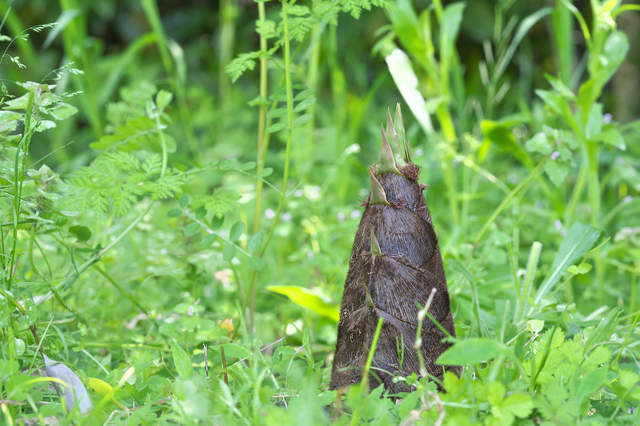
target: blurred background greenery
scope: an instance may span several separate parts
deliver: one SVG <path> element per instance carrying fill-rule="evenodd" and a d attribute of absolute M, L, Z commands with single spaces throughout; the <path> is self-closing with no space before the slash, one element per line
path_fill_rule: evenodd
<path fill-rule="evenodd" d="M 163 36 L 154 25 L 149 1 L 18 0 L 0 3 L 0 12 L 6 15 L 5 31 L 13 37 L 32 26 L 58 21 L 60 25 L 11 44 L 7 52 L 19 56 L 27 69 L 3 66 L 3 79 L 45 81 L 53 76 L 50 71 L 71 62 L 85 74 L 68 76 L 56 83 L 67 91 L 84 91 L 71 101 L 81 112 L 38 137 L 30 149 L 34 159 L 53 153 L 45 162 L 63 176 L 90 162 L 97 155 L 88 145 L 143 112 L 144 103 L 159 87 L 176 92 L 177 104 L 170 115 L 173 122 L 167 130 L 179 145 L 169 162 L 188 164 L 216 158 L 256 159 L 257 109 L 247 104 L 259 94 L 259 70 L 247 71 L 234 85 L 223 69 L 237 54 L 258 49 L 259 37 L 253 28 L 259 12 L 254 1 L 157 1 L 157 8 L 169 50 L 158 50 L 157 39 Z M 324 25 L 317 29 L 318 42 L 310 49 L 310 36 L 301 45 L 292 69 L 294 82 L 317 88 L 313 126 L 296 131 L 292 152 L 292 177 L 297 190 L 286 203 L 273 245 L 267 255 L 269 274 L 260 274 L 261 295 L 256 310 L 271 318 L 268 335 L 297 318 L 289 302 L 277 305 L 277 296 L 262 289 L 269 284 L 289 284 L 321 289 L 326 300 L 339 301 L 353 235 L 360 213 L 355 204 L 368 193 L 366 166 L 377 159 L 379 122 L 383 121 L 386 108 L 402 101 L 382 55 L 381 36 L 391 28 L 387 10 L 374 8 L 357 19 L 343 13 L 338 26 Z M 542 109 L 542 101 L 533 93 L 536 88 L 550 88 L 543 73 L 560 75 L 560 59 L 569 56 L 572 69 L 578 69 L 586 48 L 583 35 L 570 17 L 564 18 L 571 36 L 568 54 L 559 55 L 555 37 L 550 18 L 537 21 L 522 40 L 499 83 L 504 90 L 494 107 L 486 108 L 490 90 L 481 72 L 496 52 L 504 51 L 512 33 L 521 20 L 554 1 L 475 0 L 467 4 L 456 46 L 459 54 L 465 104 L 452 104 L 459 133 L 482 140 L 481 119 L 498 119 L 520 111 Z M 407 110 L 405 118 L 417 162 L 423 166 L 423 180 L 430 185 L 427 196 L 446 256 L 465 257 L 475 250 L 449 222 L 443 178 L 436 147 L 438 136 L 428 140 Z M 171 240 L 176 255 L 156 259 L 163 267 L 139 264 L 140 277 L 172 275 L 183 289 L 197 288 L 191 282 L 198 279 L 205 287 L 186 298 L 193 303 L 199 297 L 226 294 L 227 308 L 216 316 L 221 319 L 235 309 L 233 293 L 213 277 L 226 264 L 213 260 L 206 267 L 189 241 Z M 545 195 L 535 186 L 522 201 L 519 212 L 504 220 L 507 235 L 515 222 L 521 224 L 522 264 L 533 240 L 551 243 L 543 253 L 550 260 L 569 224 L 564 224 L 563 209 L 554 209 Z M 622 123 L 640 116 L 638 95 L 638 50 L 633 48 L 603 93 L 604 110 Z M 190 182 L 191 194 L 205 193 L 222 184 L 243 194 L 239 208 L 227 221 L 253 223 L 253 180 L 217 171 Z M 604 152 L 602 161 L 607 181 L 603 196 L 613 207 L 625 196 L 638 193 L 631 183 L 638 179 L 632 160 L 612 169 L 617 154 Z M 481 184 L 474 194 L 465 194 L 478 208 L 467 215 L 468 228 L 481 225 L 504 195 Z M 490 152 L 491 171 L 510 185 L 527 174 L 516 158 L 502 151 Z M 280 175 L 284 166 L 284 138 L 278 133 L 271 140 L 264 164 Z M 638 15 L 628 12 L 619 17 L 619 28 L 627 32 L 632 47 L 638 42 Z M 498 248 L 488 257 L 504 275 L 509 271 L 505 249 Z M 278 194 L 268 193 L 261 227 L 270 226 Z M 610 236 L 637 219 L 629 208 L 621 213 Z M 269 91 L 280 85 L 281 73 L 276 63 L 269 62 Z M 621 298 L 628 279 L 606 286 L 612 300 Z M 534 130 L 521 127 L 514 132 L 521 144 L 532 136 Z M 592 18 L 588 0 L 574 2 L 588 21 Z M 279 6 L 266 2 L 266 17 L 278 20 Z M 587 204 L 578 204 L 576 219 L 589 220 Z M 421 78 L 421 89 L 427 98 L 438 90 Z M 629 158 L 637 158 L 638 144 L 627 142 Z M 329 346 L 335 339 L 333 328 L 322 332 Z M 150 256 L 162 243 L 145 241 Z M 569 195 L 579 165 L 575 165 L 566 190 Z M 127 270 L 126 261 L 113 259 L 115 269 Z M 426 2 L 414 2 L 418 14 L 427 7 Z M 598 304 L 587 285 L 586 299 Z M 76 292 L 68 297 L 82 299 L 86 296 Z M 494 296 L 487 288 L 487 302 Z"/>
<path fill-rule="evenodd" d="M 478 150 L 487 136 L 482 120 L 506 120 L 516 145 L 522 146 L 551 122 L 563 126 L 533 91 L 552 88 L 544 73 L 557 76 L 574 92 L 586 78 L 587 48 L 581 29 L 567 10 L 534 21 L 501 74 L 492 79 L 519 25 L 544 7 L 561 8 L 554 1 L 474 0 L 467 2 L 457 40 L 450 107 L 457 136 L 456 155 L 442 153 L 440 132 L 426 135 L 407 107 L 403 110 L 415 162 L 422 167 L 422 181 L 430 185 L 426 195 L 445 258 L 460 259 L 475 275 L 484 319 L 495 326 L 495 300 L 510 298 L 513 291 L 507 243 L 512 243 L 521 273 L 534 240 L 544 244 L 537 276 L 545 276 L 570 226 L 579 221 L 599 226 L 611 240 L 600 252 L 599 281 L 593 273 L 576 275 L 557 296 L 563 303 L 575 303 L 576 320 L 594 321 L 602 306 L 623 307 L 628 315 L 638 308 L 635 286 L 640 256 L 640 226 L 636 201 L 640 185 L 640 150 L 638 125 L 624 126 L 640 117 L 640 14 L 621 13 L 617 27 L 628 35 L 631 50 L 602 93 L 603 112 L 622 129 L 627 151 L 604 147 L 600 154 L 601 215 L 594 224 L 586 192 L 572 198 L 585 160 L 577 153 L 567 161 L 568 170 L 560 185 L 541 177 L 486 230 L 478 233 L 508 192 L 528 177 L 535 162 L 522 161 L 517 152 L 494 145 L 478 160 Z M 5 63 L 0 72 L 9 93 L 23 94 L 11 81 L 53 82 L 51 71 L 72 62 L 84 75 L 64 75 L 56 90 L 83 93 L 69 100 L 80 112 L 34 139 L 29 153 L 34 161 L 49 154 L 44 162 L 65 178 L 98 156 L 89 145 L 145 112 L 145 103 L 161 88 L 175 93 L 166 131 L 178 144 L 168 163 L 189 166 L 233 158 L 242 163 L 256 160 L 258 133 L 259 64 L 233 83 L 224 68 L 239 54 L 260 49 L 254 22 L 259 19 L 257 4 L 251 0 L 190 1 L 18 0 L 0 2 L 0 14 L 6 17 L 3 33 L 15 38 L 29 27 L 57 21 L 60 25 L 33 34 L 8 46 L 8 54 L 19 56 L 26 69 Z M 316 360 L 330 360 L 336 337 L 336 316 L 323 310 L 320 300 L 335 312 L 340 300 L 354 235 L 362 211 L 356 205 L 370 191 L 366 167 L 378 159 L 379 128 L 388 107 L 404 102 L 384 60 L 394 42 L 392 38 L 411 26 L 385 8 L 371 8 L 358 19 L 343 12 L 337 26 L 319 22 L 301 44 L 292 45 L 296 55 L 291 68 L 293 82 L 316 89 L 313 121 L 294 130 L 289 191 L 274 237 L 264 257 L 267 266 L 257 275 L 256 330 L 247 332 L 265 345 L 283 337 L 291 347 L 312 339 Z M 110 275 L 134 298 L 164 319 L 158 330 L 164 337 L 178 337 L 197 362 L 202 362 L 201 342 L 225 342 L 239 326 L 237 282 L 247 291 L 253 274 L 248 267 L 222 259 L 220 244 L 213 250 L 201 249 L 201 235 L 182 235 L 189 217 L 166 217 L 179 201 L 170 199 L 158 206 L 122 244 L 102 259 Z M 153 324 L 137 323 L 138 311 L 115 291 L 104 276 L 92 270 L 62 296 L 78 313 L 74 313 L 53 301 L 40 309 L 64 322 L 65 338 L 47 343 L 61 350 L 70 342 L 80 348 L 123 348 L 127 345 L 165 344 L 151 332 Z M 224 230 L 241 220 L 249 231 L 239 241 L 246 248 L 252 233 L 271 227 L 280 195 L 267 187 L 258 221 L 254 219 L 255 180 L 242 174 L 214 171 L 190 179 L 185 194 L 193 198 L 222 186 L 240 194 L 239 204 L 225 216 Z M 77 222 L 92 229 L 93 239 L 72 244 L 83 250 L 105 245 L 142 210 L 139 206 L 126 219 L 92 215 Z M 472 296 L 465 278 L 447 270 L 458 336 L 467 334 L 473 317 Z M 272 134 L 264 163 L 275 182 L 283 175 L 286 139 L 282 132 Z M 303 287 L 316 297 L 314 306 L 294 302 L 265 288 L 276 285 Z M 460 219 L 456 221 L 450 209 L 451 193 L 442 159 L 449 155 L 456 177 Z M 427 99 L 436 98 L 441 89 L 416 65 L 420 91 Z M 276 60 L 268 62 L 269 95 L 282 85 L 282 65 Z M 186 318 L 189 306 L 197 305 L 199 334 L 188 335 L 194 324 L 167 319 Z M 266 18 L 280 21 L 280 3 L 266 2 Z M 573 1 L 589 23 L 593 18 L 589 0 Z M 65 249 L 48 247 L 58 257 L 60 269 L 69 267 Z M 102 362 L 116 366 L 121 359 L 101 349 Z M 503 186 L 470 174 L 480 169 L 487 171 Z M 425 11 L 431 2 L 414 1 L 416 16 Z M 471 159 L 474 167 L 465 167 L 464 158 Z M 220 366 L 219 353 L 211 361 Z M 635 207 L 623 207 L 630 199 Z M 25 265 L 25 281 L 31 277 Z"/>

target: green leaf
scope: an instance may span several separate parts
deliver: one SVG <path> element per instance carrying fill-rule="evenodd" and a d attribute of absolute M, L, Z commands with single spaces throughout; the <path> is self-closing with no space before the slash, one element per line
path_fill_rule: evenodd
<path fill-rule="evenodd" d="M 530 332 L 535 333 L 539 333 L 544 327 L 544 320 L 531 320 L 527 321 L 527 328 Z"/>
<path fill-rule="evenodd" d="M 237 344 L 230 343 L 222 345 L 225 352 L 225 356 L 229 358 L 236 358 L 240 359 L 245 358 L 251 355 L 251 351 L 243 346 Z M 213 349 L 218 349 L 217 347 Z"/>
<path fill-rule="evenodd" d="M 185 380 L 189 380 L 193 379 L 194 374 L 193 369 L 193 365 L 191 360 L 183 348 L 176 343 L 172 338 L 169 341 L 174 362 L 177 371 L 181 378 Z"/>
<path fill-rule="evenodd" d="M 182 214 L 182 210 L 180 209 L 172 209 L 168 211 L 167 216 L 171 218 L 179 217 Z"/>
<path fill-rule="evenodd" d="M 195 214 L 197 220 L 201 220 L 206 216 L 207 212 L 207 210 L 202 206 L 201 206 L 197 208 Z"/>
<path fill-rule="evenodd" d="M 314 94 L 315 90 L 316 89 L 307 89 L 300 92 L 294 97 L 294 101 L 299 101 L 304 100 L 311 97 Z"/>
<path fill-rule="evenodd" d="M 239 168 L 243 171 L 250 170 L 256 167 L 256 162 L 251 161 L 246 163 Z"/>
<path fill-rule="evenodd" d="M 569 164 L 563 161 L 550 159 L 544 164 L 545 171 L 549 177 L 553 184 L 559 187 L 563 184 L 569 173 Z"/>
<path fill-rule="evenodd" d="M 513 394 L 508 396 L 497 405 L 492 405 L 492 414 L 496 417 L 502 420 L 502 425 L 512 425 L 516 417 L 521 418 L 525 418 L 530 415 L 534 407 L 533 400 L 531 396 L 527 394 Z"/>
<path fill-rule="evenodd" d="M 607 125 L 601 133 L 597 136 L 596 140 L 610 145 L 623 151 L 626 150 L 626 144 L 624 139 L 619 129 L 612 125 Z"/>
<path fill-rule="evenodd" d="M 401 420 L 405 418 L 409 413 L 411 411 L 415 409 L 417 404 L 418 398 L 421 394 L 418 392 L 412 392 L 404 397 L 400 405 L 399 410 L 399 419 Z"/>
<path fill-rule="evenodd" d="M 294 109 L 294 112 L 299 112 L 303 111 L 312 105 L 316 102 L 316 98 L 308 98 L 298 103 Z"/>
<path fill-rule="evenodd" d="M 237 162 L 237 158 L 231 158 L 222 162 L 219 166 L 222 169 L 234 169 Z"/>
<path fill-rule="evenodd" d="M 592 265 L 588 263 L 581 263 L 578 269 L 578 273 L 581 274 L 586 274 L 592 269 Z"/>
<path fill-rule="evenodd" d="M 562 276 L 568 267 L 580 259 L 592 249 L 597 241 L 600 237 L 602 231 L 577 221 L 572 227 L 564 241 L 562 243 L 555 257 L 549 273 L 536 293 L 534 298 L 535 306 L 538 306 L 542 300 L 552 289 Z M 527 314 L 530 315 L 534 312 L 532 307 Z"/>
<path fill-rule="evenodd" d="M 179 201 L 179 205 L 181 209 L 183 209 L 187 207 L 189 203 L 189 196 L 185 194 L 186 195 L 182 195 Z"/>
<path fill-rule="evenodd" d="M 285 116 L 287 113 L 287 109 L 285 108 L 279 108 L 272 110 L 267 113 L 267 117 L 272 118 L 277 118 Z"/>
<path fill-rule="evenodd" d="M 263 178 L 269 176 L 273 173 L 273 168 L 269 168 L 271 167 L 267 168 L 262 169 L 258 175 L 259 177 Z"/>
<path fill-rule="evenodd" d="M 245 229 L 245 225 L 243 221 L 238 221 L 231 227 L 229 239 L 233 242 L 237 241 L 242 235 L 243 234 Z"/>
<path fill-rule="evenodd" d="M 589 354 L 586 360 L 583 360 L 580 366 L 584 371 L 590 371 L 596 368 L 600 367 L 600 365 L 610 363 L 612 355 L 612 351 L 604 345 L 600 345 L 595 347 L 593 351 Z"/>
<path fill-rule="evenodd" d="M 211 221 L 211 230 L 215 231 L 221 228 L 223 224 L 224 220 L 224 216 L 214 216 Z"/>
<path fill-rule="evenodd" d="M 575 99 L 576 97 L 574 93 L 559 79 L 549 74 L 545 73 L 545 77 L 549 82 L 555 91 L 562 96 L 568 99 Z"/>
<path fill-rule="evenodd" d="M 453 62 L 453 56 L 455 53 L 455 43 L 459 30 L 464 10 L 466 6 L 466 2 L 457 2 L 448 5 L 445 7 L 441 17 L 440 32 L 440 57 L 442 69 L 446 72 L 450 69 Z"/>
<path fill-rule="evenodd" d="M 264 260 L 256 256 L 253 256 L 248 259 L 248 264 L 251 269 L 258 271 L 262 270 L 264 267 Z"/>
<path fill-rule="evenodd" d="M 159 110 L 162 111 L 168 106 L 171 101 L 173 97 L 173 93 L 163 90 L 161 90 L 157 93 L 156 98 L 156 105 Z"/>
<path fill-rule="evenodd" d="M 505 352 L 506 348 L 501 344 L 494 340 L 482 338 L 470 338 L 456 343 L 441 355 L 435 362 L 438 365 L 455 365 L 474 364 L 494 358 L 498 355 Z"/>
<path fill-rule="evenodd" d="M 520 145 L 516 140 L 515 137 L 510 129 L 498 122 L 487 120 L 483 120 L 481 123 L 481 128 L 484 135 L 492 142 L 499 146 L 503 150 L 515 156 L 523 164 L 529 167 L 533 167 L 533 162 L 528 154 Z"/>
<path fill-rule="evenodd" d="M 76 114 L 79 110 L 77 108 L 71 105 L 64 103 L 58 103 L 56 106 L 48 111 L 51 116 L 60 121 L 65 119 L 72 115 Z"/>
<path fill-rule="evenodd" d="M 233 59 L 230 63 L 225 66 L 225 71 L 230 77 L 233 84 L 245 71 L 255 69 L 256 59 L 261 57 L 262 51 L 252 51 L 254 52 L 241 53 L 237 58 Z"/>
<path fill-rule="evenodd" d="M 251 237 L 249 241 L 247 250 L 249 253 L 253 253 L 259 250 L 261 247 L 263 243 L 264 237 L 264 233 L 261 231 L 259 231 Z"/>
<path fill-rule="evenodd" d="M 621 311 L 617 309 L 612 309 L 605 318 L 603 318 L 594 331 L 585 343 L 584 352 L 587 355 L 593 347 L 597 344 L 601 343 L 609 339 L 618 320 Z"/>
<path fill-rule="evenodd" d="M 600 368 L 584 375 L 574 395 L 581 403 L 585 402 L 593 393 L 602 387 L 607 379 L 607 368 Z"/>
<path fill-rule="evenodd" d="M 273 124 L 266 129 L 265 132 L 268 133 L 274 133 L 280 131 L 286 127 L 286 123 L 284 122 L 280 122 Z"/>
<path fill-rule="evenodd" d="M 552 111 L 561 116 L 564 120 L 576 133 L 581 134 L 580 130 L 574 118 L 570 107 L 566 99 L 552 92 L 538 89 L 534 91 Z"/>
<path fill-rule="evenodd" d="M 389 70 L 398 89 L 414 116 L 426 134 L 432 134 L 434 131 L 430 116 L 426 108 L 426 102 L 418 87 L 418 80 L 409 57 L 400 49 L 395 48 L 385 59 Z M 408 7 L 412 7 L 409 2 L 403 2 L 404 5 L 408 3 Z"/>
<path fill-rule="evenodd" d="M 32 298 L 26 295 L 25 294 L 22 304 L 27 314 L 20 316 L 19 322 L 20 326 L 25 327 L 29 327 L 36 323 L 38 317 L 37 308 Z"/>
<path fill-rule="evenodd" d="M 301 125 L 310 121 L 313 116 L 313 114 L 304 114 L 293 121 L 293 127 L 295 127 Z"/>
<path fill-rule="evenodd" d="M 76 235 L 78 241 L 88 241 L 91 237 L 92 234 L 90 229 L 86 227 L 82 226 L 73 226 L 69 228 L 69 230 L 72 234 Z"/>
<path fill-rule="evenodd" d="M 525 147 L 528 151 L 533 152 L 537 152 L 542 154 L 547 155 L 552 153 L 553 149 L 550 143 L 546 134 L 542 132 L 535 135 L 525 143 Z"/>
<path fill-rule="evenodd" d="M 217 235 L 215 234 L 208 234 L 202 239 L 201 244 L 201 248 L 206 248 L 210 246 L 216 241 L 217 237 Z"/>
<path fill-rule="evenodd" d="M 224 261 L 231 261 L 235 256 L 236 252 L 236 248 L 233 244 L 229 244 L 224 248 L 222 257 Z"/>
<path fill-rule="evenodd" d="M 504 54 L 497 63 L 496 68 L 492 76 L 492 80 L 495 86 L 496 85 L 509 64 L 519 45 L 531 28 L 541 19 L 547 15 L 553 13 L 554 9 L 550 7 L 545 7 L 531 14 L 522 20 L 512 40 Z"/>
<path fill-rule="evenodd" d="M 316 293 L 308 289 L 302 287 L 279 285 L 281 286 L 268 286 L 267 290 L 289 297 L 292 301 L 298 305 L 311 310 L 321 315 L 329 318 L 338 323 L 340 317 L 339 310 L 339 306 L 330 303 Z"/>
<path fill-rule="evenodd" d="M 184 230 L 184 234 L 186 237 L 190 237 L 196 234 L 200 231 L 201 225 L 197 223 L 194 222 L 186 226 Z"/>

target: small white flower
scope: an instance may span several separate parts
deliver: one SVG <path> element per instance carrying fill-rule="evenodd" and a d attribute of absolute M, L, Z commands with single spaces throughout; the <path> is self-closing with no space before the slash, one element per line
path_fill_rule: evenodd
<path fill-rule="evenodd" d="M 189 316 L 193 316 L 194 310 L 194 308 L 192 304 L 191 306 L 189 306 L 187 314 Z"/>
<path fill-rule="evenodd" d="M 605 113 L 603 117 L 603 122 L 605 125 L 608 124 L 612 121 L 612 115 L 609 113 Z"/>
<path fill-rule="evenodd" d="M 282 217 L 283 221 L 288 222 L 290 222 L 292 219 L 292 214 L 287 212 L 282 215 Z"/>
<path fill-rule="evenodd" d="M 560 220 L 556 219 L 554 222 L 554 227 L 555 225 L 556 230 L 561 230 L 562 228 L 562 222 Z"/>
<path fill-rule="evenodd" d="M 555 161 L 560 155 L 561 154 L 557 151 L 555 151 L 551 154 L 550 158 Z"/>
<path fill-rule="evenodd" d="M 275 212 L 271 209 L 267 209 L 265 212 L 265 217 L 268 219 L 273 219 L 275 216 Z"/>
<path fill-rule="evenodd" d="M 321 188 L 318 186 L 313 186 L 309 192 L 308 197 L 308 198 L 312 200 L 315 200 L 319 198 Z"/>
<path fill-rule="evenodd" d="M 360 210 L 354 209 L 350 214 L 350 218 L 353 219 L 358 219 L 361 215 L 362 214 Z"/>
<path fill-rule="evenodd" d="M 294 196 L 298 198 L 302 196 L 304 194 L 303 190 L 299 189 L 294 192 Z"/>
<path fill-rule="evenodd" d="M 348 154 L 358 153 L 360 150 L 360 145 L 356 143 L 354 143 L 347 148 L 345 152 Z"/>
<path fill-rule="evenodd" d="M 344 221 L 346 216 L 343 212 L 339 212 L 337 215 L 337 218 L 339 222 L 343 222 Z"/>

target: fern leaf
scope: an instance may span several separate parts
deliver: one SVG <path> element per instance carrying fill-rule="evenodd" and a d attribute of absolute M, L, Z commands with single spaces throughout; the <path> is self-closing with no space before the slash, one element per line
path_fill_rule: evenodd
<path fill-rule="evenodd" d="M 247 70 L 254 70 L 256 63 L 256 59 L 260 58 L 261 52 L 259 51 L 255 51 L 253 52 L 243 53 L 233 60 L 225 67 L 225 71 L 230 77 L 233 83 Z"/>
<path fill-rule="evenodd" d="M 202 206 L 209 212 L 213 213 L 216 217 L 222 217 L 225 213 L 234 209 L 235 208 L 240 197 L 236 192 L 222 188 L 216 188 L 211 196 L 200 197 L 194 200 L 194 208 L 196 209 Z"/>

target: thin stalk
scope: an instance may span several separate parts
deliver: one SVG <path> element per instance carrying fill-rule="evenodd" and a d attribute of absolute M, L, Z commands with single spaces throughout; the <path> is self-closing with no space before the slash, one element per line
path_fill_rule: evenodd
<path fill-rule="evenodd" d="M 84 93 L 83 102 L 88 114 L 95 137 L 99 139 L 103 134 L 99 111 L 94 89 L 92 75 L 93 73 L 87 53 L 88 49 L 82 45 L 86 40 L 86 20 L 82 13 L 72 20 L 63 31 L 63 41 L 65 53 L 70 61 L 80 61 L 82 68 L 84 74 L 77 80 L 81 82 L 81 88 Z M 64 11 L 75 9 L 81 9 L 76 0 L 60 0 L 61 8 Z"/>
<path fill-rule="evenodd" d="M 565 212 L 565 227 L 570 228 L 573 223 L 573 219 L 575 212 L 576 207 L 580 199 L 586 182 L 588 167 L 584 162 L 581 167 L 567 208 Z"/>
<path fill-rule="evenodd" d="M 13 207 L 14 213 L 13 247 L 12 248 L 9 272 L 9 277 L 7 281 L 7 288 L 10 292 L 13 274 L 17 241 L 17 233 L 18 229 L 17 225 L 20 213 L 20 207 L 22 191 L 22 176 L 19 176 L 20 172 L 19 163 L 20 153 L 24 151 L 24 157 L 26 158 L 32 134 L 31 126 L 35 96 L 35 91 L 31 91 L 29 97 L 24 124 L 23 136 L 17 148 L 14 166 L 14 203 Z"/>
<path fill-rule="evenodd" d="M 259 108 L 258 126 L 258 141 L 256 174 L 259 176 L 264 167 L 265 136 L 266 116 L 266 107 L 262 102 Z M 254 234 L 258 232 L 260 227 L 261 206 L 263 183 L 259 178 L 256 182 L 256 201 L 254 211 L 254 221 L 253 230 Z M 268 80 L 268 75 L 267 58 L 263 56 L 260 60 L 260 97 L 265 103 L 267 98 Z M 264 2 L 258 3 L 259 19 L 261 22 L 265 22 L 265 7 Z M 266 53 L 267 49 L 267 41 L 265 37 L 260 34 L 260 46 L 261 52 Z"/>
<path fill-rule="evenodd" d="M 142 5 L 144 12 L 151 27 L 156 36 L 157 45 L 160 53 L 162 63 L 169 77 L 172 89 L 176 93 L 176 98 L 180 120 L 183 125 L 188 145 L 192 155 L 198 160 L 201 155 L 200 147 L 194 133 L 192 121 L 186 99 L 183 83 L 178 77 L 168 46 L 168 40 L 162 24 L 157 4 L 155 0 L 142 0 Z"/>
<path fill-rule="evenodd" d="M 532 246 L 527 265 L 527 270 L 524 285 L 521 293 L 518 298 L 518 304 L 515 317 L 515 322 L 520 323 L 523 319 L 524 315 L 524 311 L 531 288 L 532 283 L 535 277 L 535 274 L 541 251 L 542 245 L 540 242 L 535 241 Z"/>
<path fill-rule="evenodd" d="M 21 61 L 23 57 L 28 67 L 37 67 L 39 63 L 35 50 L 33 46 L 31 37 L 25 39 L 18 37 L 30 29 L 25 29 L 17 13 L 11 13 L 11 5 L 4 1 L 0 3 L 0 14 L 6 19 L 5 23 L 8 28 L 8 32 L 12 34 L 21 54 Z"/>
<path fill-rule="evenodd" d="M 631 284 L 630 299 L 630 312 L 633 312 L 635 308 L 636 290 L 637 279 L 637 275 L 633 273 L 632 278 Z"/>
<path fill-rule="evenodd" d="M 640 310 L 636 315 L 634 319 L 630 329 L 620 350 L 613 364 L 617 363 L 627 345 L 627 344 L 640 317 Z"/>
<path fill-rule="evenodd" d="M 282 5 L 284 41 L 285 83 L 286 87 L 287 103 L 287 135 L 285 164 L 282 187 L 281 196 L 277 211 L 260 255 L 261 258 L 266 250 L 272 237 L 280 216 L 286 196 L 287 183 L 289 175 L 292 135 L 293 111 L 293 98 L 291 76 L 291 67 L 290 46 L 287 13 L 287 1 L 283 0 Z M 248 329 L 253 330 L 255 310 L 256 286 L 255 280 L 257 272 L 254 269 L 250 282 L 249 297 L 245 298 L 244 306 L 248 300 L 249 306 L 249 314 Z M 247 307 L 243 306 L 243 313 Z"/>
<path fill-rule="evenodd" d="M 459 214 L 457 202 L 456 181 L 455 171 L 453 165 L 453 155 L 448 152 L 443 161 L 443 167 L 445 182 L 449 196 L 449 208 L 452 226 L 456 227 L 459 223 Z M 441 127 L 442 133 L 450 148 L 455 152 L 455 145 L 457 137 L 451 116 L 447 105 L 443 104 L 435 111 Z"/>
<path fill-rule="evenodd" d="M 591 208 L 591 222 L 593 227 L 598 227 L 600 211 L 600 191 L 598 155 L 598 146 L 596 142 L 588 141 L 586 145 L 589 171 L 588 175 L 589 191 L 589 200 Z M 604 268 L 599 249 L 594 252 L 596 275 L 598 284 L 600 300 L 605 302 Z"/>
<path fill-rule="evenodd" d="M 219 35 L 219 66 L 218 79 L 220 103 L 221 110 L 225 111 L 230 97 L 230 91 L 231 87 L 229 77 L 224 69 L 232 59 L 235 30 L 235 19 L 237 12 L 237 0 L 220 0 L 219 26 L 220 30 Z M 261 38 L 261 50 L 262 48 L 262 36 Z"/>
<path fill-rule="evenodd" d="M 116 288 L 120 293 L 134 304 L 142 312 L 151 320 L 147 309 L 143 306 L 132 296 L 127 293 L 122 286 L 119 285 L 116 280 L 112 277 L 104 270 L 96 264 L 93 264 L 94 269 L 95 269 Z"/>

